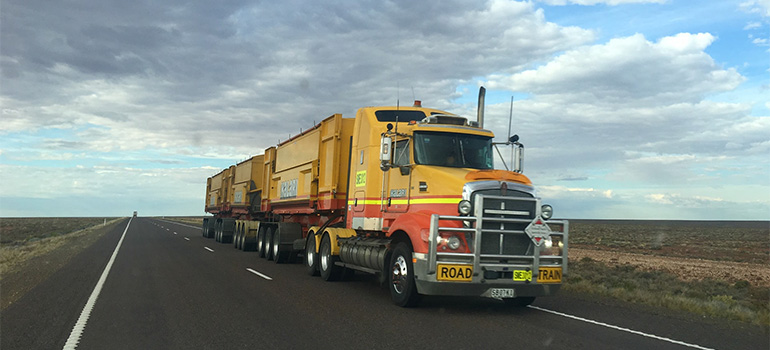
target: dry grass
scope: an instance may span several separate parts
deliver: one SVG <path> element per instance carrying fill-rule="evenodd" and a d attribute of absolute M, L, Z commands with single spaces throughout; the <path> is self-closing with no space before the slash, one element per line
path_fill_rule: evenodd
<path fill-rule="evenodd" d="M 0 247 L 0 280 L 6 275 L 17 271 L 24 266 L 25 262 L 32 258 L 46 254 L 60 247 L 69 241 L 84 237 L 103 226 L 105 218 L 2 218 L 0 222 L 2 229 L 0 233 L 2 237 Z M 107 219 L 107 225 L 117 222 L 120 218 Z"/>
<path fill-rule="evenodd" d="M 647 305 L 685 311 L 709 317 L 735 320 L 765 326 L 770 326 L 770 288 L 764 278 L 757 278 L 767 274 L 770 251 L 770 224 L 765 222 L 601 221 L 571 221 L 570 244 L 581 257 L 571 256 L 569 273 L 564 286 L 564 290 L 594 294 Z M 676 267 L 676 262 L 696 262 L 698 269 Z M 741 266 L 740 271 L 735 271 L 735 266 Z"/>

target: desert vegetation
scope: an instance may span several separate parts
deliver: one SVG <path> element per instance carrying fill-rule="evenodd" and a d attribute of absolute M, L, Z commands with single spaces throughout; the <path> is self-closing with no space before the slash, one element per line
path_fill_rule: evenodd
<path fill-rule="evenodd" d="M 696 313 L 704 316 L 737 320 L 766 326 L 770 325 L 770 231 L 769 222 L 701 222 L 679 221 L 594 221 L 576 220 L 571 222 L 569 275 L 564 286 L 565 290 L 599 295 L 637 303 Z"/>
<path fill-rule="evenodd" d="M 34 257 L 48 253 L 60 247 L 68 241 L 79 239 L 91 233 L 94 228 L 102 227 L 106 223 L 111 224 L 119 219 L 113 218 L 0 218 L 0 279 L 9 273 L 16 270 L 28 260 Z"/>

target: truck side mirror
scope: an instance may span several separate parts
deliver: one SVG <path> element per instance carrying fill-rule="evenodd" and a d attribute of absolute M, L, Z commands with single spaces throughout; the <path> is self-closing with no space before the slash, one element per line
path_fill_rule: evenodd
<path fill-rule="evenodd" d="M 392 160 L 391 154 L 392 140 L 390 137 L 383 135 L 381 138 L 381 143 L 380 154 L 379 158 L 381 162 L 381 166 L 380 166 L 383 171 L 388 171 L 391 166 L 391 158 Z"/>

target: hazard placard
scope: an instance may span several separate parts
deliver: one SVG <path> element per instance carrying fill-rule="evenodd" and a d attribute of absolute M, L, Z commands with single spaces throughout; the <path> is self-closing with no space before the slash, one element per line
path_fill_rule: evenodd
<path fill-rule="evenodd" d="M 536 246 L 540 246 L 544 240 L 549 239 L 552 232 L 550 228 L 540 217 L 536 217 L 525 229 L 525 233 L 532 239 Z"/>

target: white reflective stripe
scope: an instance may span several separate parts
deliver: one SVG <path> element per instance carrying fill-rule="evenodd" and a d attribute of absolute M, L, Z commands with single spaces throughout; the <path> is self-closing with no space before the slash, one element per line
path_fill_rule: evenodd
<path fill-rule="evenodd" d="M 668 342 L 688 347 L 704 350 L 714 350 L 714 349 L 671 339 L 630 329 L 612 325 L 584 318 L 563 313 L 542 308 L 530 305 L 527 307 L 534 309 L 568 318 L 601 326 L 638 335 Z"/>
<path fill-rule="evenodd" d="M 76 349 L 89 318 L 95 304 L 117 255 L 125 237 L 132 219 L 131 217 L 115 249 L 102 274 L 88 300 L 69 336 L 63 348 L 64 350 L 72 349 Z"/>

